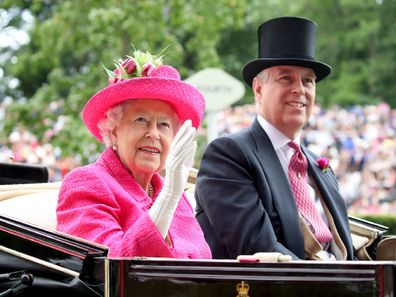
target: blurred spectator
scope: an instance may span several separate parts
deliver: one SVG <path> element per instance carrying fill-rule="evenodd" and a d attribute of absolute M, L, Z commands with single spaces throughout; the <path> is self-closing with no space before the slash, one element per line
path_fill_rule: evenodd
<path fill-rule="evenodd" d="M 322 109 L 317 106 L 309 123 L 304 129 L 302 142 L 314 152 L 331 160 L 331 165 L 338 176 L 340 189 L 347 204 L 351 214 L 391 212 L 396 211 L 396 199 L 391 198 L 396 194 L 396 109 L 391 109 L 388 104 L 382 103 L 375 106 L 357 106 L 346 109 L 335 106 L 327 110 Z M 255 116 L 255 105 L 246 105 L 233 108 L 228 108 L 218 113 L 219 127 L 221 127 L 219 135 L 236 131 L 250 124 Z"/>

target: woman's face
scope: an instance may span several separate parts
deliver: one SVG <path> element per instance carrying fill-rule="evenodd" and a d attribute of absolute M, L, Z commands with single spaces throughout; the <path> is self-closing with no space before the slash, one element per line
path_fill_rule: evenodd
<path fill-rule="evenodd" d="M 166 159 L 168 155 L 171 143 L 178 128 L 178 122 L 176 114 L 168 104 L 158 100 L 140 99 L 138 100 L 133 100 L 127 105 L 122 118 L 112 134 L 113 142 L 117 144 L 117 152 L 120 159 L 123 164 L 132 174 L 135 178 L 139 175 L 153 174 L 164 168 Z"/>

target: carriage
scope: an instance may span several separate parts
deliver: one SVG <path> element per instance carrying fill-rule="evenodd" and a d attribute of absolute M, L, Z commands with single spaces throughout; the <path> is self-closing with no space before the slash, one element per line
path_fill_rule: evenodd
<path fill-rule="evenodd" d="M 394 296 L 396 291 L 395 274 L 396 263 L 395 238 L 386 235 L 387 228 L 374 223 L 350 217 L 350 223 L 355 250 L 361 261 L 339 261 L 335 262 L 301 261 L 279 262 L 267 259 L 247 262 L 237 260 L 188 260 L 138 257 L 130 258 L 115 258 L 107 257 L 107 247 L 55 231 L 56 221 L 55 209 L 60 183 L 48 183 L 48 173 L 45 167 L 22 164 L 0 164 L 0 227 L 0 297 L 11 296 L 101 296 L 112 297 L 135 296 L 233 296 L 241 297 L 262 296 Z M 196 172 L 192 170 L 186 190 L 191 193 L 194 187 Z"/>

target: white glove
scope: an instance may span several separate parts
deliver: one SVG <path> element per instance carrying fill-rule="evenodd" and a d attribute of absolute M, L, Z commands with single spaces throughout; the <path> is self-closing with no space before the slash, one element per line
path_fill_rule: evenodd
<path fill-rule="evenodd" d="M 162 189 L 149 211 L 149 215 L 164 238 L 166 238 L 170 224 L 179 201 L 185 188 L 187 181 L 189 172 L 192 166 L 197 145 L 195 140 L 196 129 L 192 125 L 191 120 L 186 120 L 177 133 L 171 145 L 169 154 L 166 161 L 164 185 Z"/>

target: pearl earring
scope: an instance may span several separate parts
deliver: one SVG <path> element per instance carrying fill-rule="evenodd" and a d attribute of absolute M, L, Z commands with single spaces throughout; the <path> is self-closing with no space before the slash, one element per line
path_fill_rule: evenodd
<path fill-rule="evenodd" d="M 115 152 L 117 149 L 117 145 L 115 144 L 113 144 L 112 148 Z"/>

